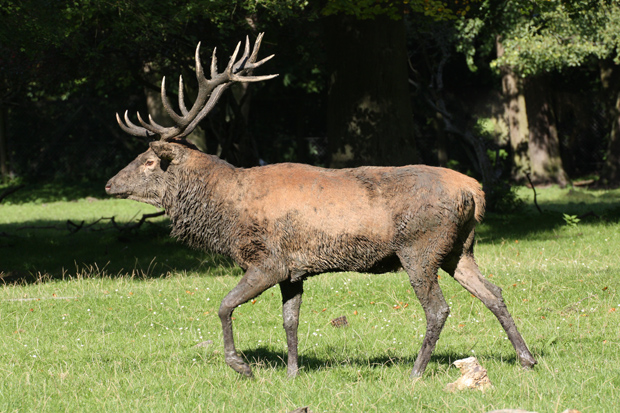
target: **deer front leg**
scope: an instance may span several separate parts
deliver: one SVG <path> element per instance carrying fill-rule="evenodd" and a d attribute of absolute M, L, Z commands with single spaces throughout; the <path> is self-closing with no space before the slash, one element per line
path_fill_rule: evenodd
<path fill-rule="evenodd" d="M 303 291 L 303 281 L 292 282 L 288 279 L 280 283 L 283 305 L 282 309 L 283 313 L 283 326 L 286 332 L 288 353 L 287 364 L 287 374 L 289 378 L 294 378 L 298 373 L 298 340 L 297 335 L 299 320 L 299 314 Z"/>
<path fill-rule="evenodd" d="M 237 354 L 234 342 L 231 316 L 235 308 L 244 303 L 256 297 L 269 288 L 276 284 L 261 271 L 255 267 L 251 267 L 247 271 L 236 287 L 228 293 L 221 303 L 218 314 L 222 324 L 224 342 L 225 362 L 232 368 L 239 373 L 252 378 L 252 372 L 250 366 Z"/>

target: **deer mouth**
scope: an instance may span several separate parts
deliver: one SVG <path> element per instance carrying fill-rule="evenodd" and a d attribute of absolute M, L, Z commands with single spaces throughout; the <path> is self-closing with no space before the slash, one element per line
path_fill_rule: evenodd
<path fill-rule="evenodd" d="M 118 198 L 127 198 L 129 194 L 125 192 L 118 190 L 118 186 L 114 186 L 109 182 L 105 185 L 105 190 L 108 195 L 114 196 Z"/>

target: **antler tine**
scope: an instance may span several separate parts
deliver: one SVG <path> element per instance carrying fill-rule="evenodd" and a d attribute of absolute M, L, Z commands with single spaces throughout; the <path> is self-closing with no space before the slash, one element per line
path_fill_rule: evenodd
<path fill-rule="evenodd" d="M 125 132 L 133 135 L 133 131 L 124 124 L 119 115 L 117 111 L 116 116 L 116 118 L 117 122 L 123 131 Z"/>
<path fill-rule="evenodd" d="M 127 127 L 134 131 L 134 133 L 137 133 L 137 136 L 142 136 L 142 134 L 147 134 L 152 132 L 144 128 L 139 127 L 131 122 L 128 116 L 128 111 L 125 111 L 124 118 L 125 123 Z"/>
<path fill-rule="evenodd" d="M 273 75 L 251 76 L 242 76 L 234 75 L 233 80 L 240 82 L 245 82 L 250 83 L 268 80 L 272 79 L 278 76 L 278 74 L 273 74 Z"/>
<path fill-rule="evenodd" d="M 255 42 L 249 61 L 253 63 L 256 60 L 258 53 L 264 34 L 264 31 L 263 33 L 259 33 Z"/>
<path fill-rule="evenodd" d="M 217 48 L 215 47 L 214 47 L 212 55 L 211 64 L 211 78 L 213 78 L 217 76 L 217 59 L 216 52 Z"/>
<path fill-rule="evenodd" d="M 200 41 L 197 45 L 195 52 L 195 68 L 197 79 L 204 78 L 204 73 L 200 58 L 200 49 L 201 43 Z"/>
<path fill-rule="evenodd" d="M 132 123 L 129 119 L 128 115 L 128 111 L 125 111 L 124 118 L 125 122 L 122 121 L 118 113 L 116 113 L 116 118 L 119 125 L 123 131 L 134 136 L 147 137 L 154 135 L 154 133 L 144 128 L 138 126 Z"/>
<path fill-rule="evenodd" d="M 183 117 L 178 115 L 173 109 L 167 96 L 165 81 L 165 75 L 162 79 L 161 88 L 161 98 L 164 108 L 173 121 L 177 124 L 183 124 L 184 122 Z"/>
<path fill-rule="evenodd" d="M 248 60 L 248 58 L 250 54 L 250 43 L 249 38 L 250 37 L 246 36 L 245 46 L 244 48 L 244 52 L 242 56 L 236 63 L 234 68 L 233 73 L 234 74 L 244 69 L 245 69 L 245 64 Z"/>
<path fill-rule="evenodd" d="M 184 88 L 182 75 L 180 75 L 179 78 L 179 83 L 178 100 L 179 108 L 184 116 L 187 116 L 188 112 L 188 111 L 185 105 L 184 98 Z"/>
<path fill-rule="evenodd" d="M 239 51 L 242 42 L 238 42 L 238 43 L 232 56 L 231 56 L 225 72 L 229 77 L 234 74 L 233 69 L 237 55 Z"/>
<path fill-rule="evenodd" d="M 152 119 L 151 115 L 149 115 L 149 119 L 150 123 L 145 122 L 142 118 L 139 112 L 137 112 L 137 117 L 140 124 L 147 130 L 155 134 L 160 134 L 160 135 L 166 132 L 166 128 L 158 124 Z"/>

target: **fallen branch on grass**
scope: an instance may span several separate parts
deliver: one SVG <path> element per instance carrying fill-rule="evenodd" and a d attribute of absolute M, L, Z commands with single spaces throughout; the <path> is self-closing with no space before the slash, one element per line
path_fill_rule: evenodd
<path fill-rule="evenodd" d="M 49 229 L 54 230 L 69 230 L 69 235 L 74 234 L 82 230 L 99 231 L 104 231 L 113 228 L 122 233 L 126 233 L 140 228 L 147 220 L 161 216 L 165 214 L 165 211 L 159 211 L 159 212 L 147 214 L 143 214 L 141 218 L 137 222 L 133 222 L 133 218 L 129 223 L 121 224 L 116 221 L 115 217 L 103 217 L 91 223 L 87 224 L 83 221 L 76 223 L 70 220 L 66 220 L 65 225 L 50 225 L 38 226 L 34 225 L 22 226 L 15 229 L 17 231 L 33 229 L 38 230 L 45 230 Z M 111 228 L 105 228 L 96 225 L 103 221 L 108 221 L 112 224 Z"/>
<path fill-rule="evenodd" d="M 148 219 L 158 217 L 164 215 L 166 211 L 159 211 L 159 212 L 148 214 L 143 214 L 141 218 L 138 222 L 134 223 L 120 224 L 116 223 L 115 217 L 111 217 L 110 220 L 115 228 L 122 232 L 129 231 L 140 228 Z"/>
<path fill-rule="evenodd" d="M 589 211 L 587 212 L 582 214 L 577 217 L 580 219 L 580 220 L 584 218 L 592 216 L 598 219 L 602 218 L 601 217 L 593 211 Z"/>

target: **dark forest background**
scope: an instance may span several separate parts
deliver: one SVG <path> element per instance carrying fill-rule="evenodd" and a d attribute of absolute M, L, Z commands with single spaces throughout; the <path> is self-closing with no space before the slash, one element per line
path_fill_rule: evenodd
<path fill-rule="evenodd" d="M 476 177 L 482 182 L 492 209 L 510 208 L 513 183 L 614 186 L 620 185 L 620 77 L 619 73 L 620 7 L 615 0 L 598 1 L 393 0 L 328 1 L 280 0 L 100 1 L 33 0 L 0 2 L 0 165 L 3 182 L 54 180 L 64 182 L 103 183 L 145 148 L 148 142 L 121 132 L 114 115 L 128 110 L 133 120 L 137 110 L 164 123 L 159 95 L 161 77 L 167 76 L 169 96 L 177 93 L 174 79 L 183 74 L 186 99 L 191 102 L 196 85 L 193 69 L 195 46 L 200 40 L 202 61 L 207 66 L 214 46 L 222 69 L 239 41 L 266 31 L 260 56 L 277 55 L 256 74 L 279 73 L 275 80 L 233 87 L 190 139 L 202 149 L 243 167 L 286 161 L 301 162 L 330 167 L 424 163 L 449 167 Z"/>

